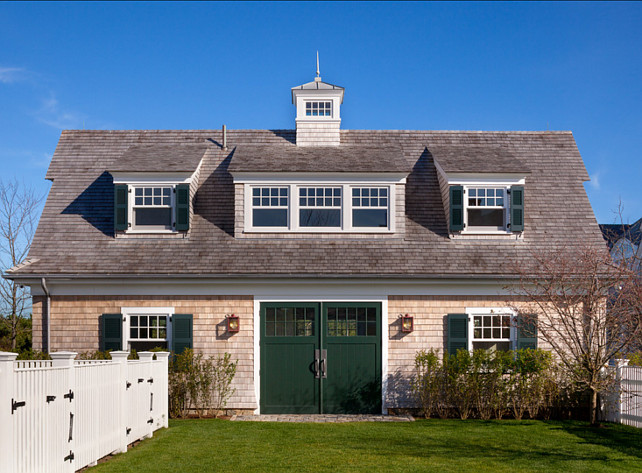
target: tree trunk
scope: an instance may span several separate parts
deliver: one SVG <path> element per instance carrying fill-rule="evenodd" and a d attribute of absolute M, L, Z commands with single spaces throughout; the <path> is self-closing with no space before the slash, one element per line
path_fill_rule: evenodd
<path fill-rule="evenodd" d="M 598 398 L 598 393 L 596 389 L 592 387 L 591 392 L 591 405 L 590 420 L 591 426 L 599 426 L 599 422 L 598 418 L 599 408 L 597 400 Z"/>

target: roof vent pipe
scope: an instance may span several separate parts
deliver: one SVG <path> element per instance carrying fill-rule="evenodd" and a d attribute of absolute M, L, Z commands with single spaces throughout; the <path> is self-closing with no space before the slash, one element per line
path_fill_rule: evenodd
<path fill-rule="evenodd" d="M 222 149 L 225 151 L 227 151 L 228 147 L 227 146 L 227 132 L 226 125 L 222 125 Z"/>

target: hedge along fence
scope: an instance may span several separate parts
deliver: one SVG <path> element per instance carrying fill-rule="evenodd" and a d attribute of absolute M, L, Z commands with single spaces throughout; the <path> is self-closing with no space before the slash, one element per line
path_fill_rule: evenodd
<path fill-rule="evenodd" d="M 475 416 L 485 420 L 493 418 L 499 419 L 510 416 L 520 420 L 527 415 L 531 418 L 541 417 L 549 418 L 555 408 L 567 394 L 559 369 L 554 363 L 550 353 L 539 349 L 524 349 L 506 352 L 481 350 L 470 351 L 461 349 L 452 355 L 445 353 L 441 359 L 437 352 L 431 349 L 418 352 L 415 357 L 415 374 L 412 384 L 412 391 L 426 417 L 436 416 L 442 418 L 458 416 L 463 420 Z"/>

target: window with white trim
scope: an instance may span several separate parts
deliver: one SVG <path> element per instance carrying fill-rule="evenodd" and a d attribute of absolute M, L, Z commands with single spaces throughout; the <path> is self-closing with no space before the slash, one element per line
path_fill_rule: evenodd
<path fill-rule="evenodd" d="M 352 223 L 353 227 L 382 227 L 384 228 L 388 226 L 388 187 L 352 187 Z"/>
<path fill-rule="evenodd" d="M 288 228 L 289 189 L 286 185 L 282 187 L 252 187 L 252 225 L 255 227 L 281 227 Z"/>
<path fill-rule="evenodd" d="M 306 109 L 305 113 L 307 117 L 332 117 L 332 101 L 306 101 L 305 103 Z"/>
<path fill-rule="evenodd" d="M 470 348 L 474 350 L 478 349 L 482 349 L 494 351 L 508 351 L 514 348 L 516 336 L 515 323 L 515 314 L 509 309 L 469 309 L 470 322 L 472 326 L 470 332 L 472 335 Z"/>
<path fill-rule="evenodd" d="M 140 185 L 142 186 L 133 186 L 134 198 L 132 204 L 132 229 L 137 230 L 173 230 L 174 226 L 174 207 L 173 186 L 168 185 L 160 186 L 156 185 L 152 186 Z"/>
<path fill-rule="evenodd" d="M 249 232 L 284 232 L 319 233 L 323 232 L 388 233 L 395 231 L 394 212 L 394 185 L 368 184 L 337 184 L 324 182 L 311 184 L 302 183 L 292 184 L 277 183 L 273 185 L 256 184 L 245 184 L 245 222 L 244 231 Z"/>
<path fill-rule="evenodd" d="M 299 187 L 299 227 L 341 227 L 341 223 L 342 191 L 341 187 Z"/>
<path fill-rule="evenodd" d="M 125 349 L 129 350 L 144 351 L 148 351 L 158 347 L 166 349 L 170 349 L 171 335 L 171 327 L 170 318 L 175 310 L 172 308 L 155 307 L 157 308 L 122 308 L 122 313 L 124 317 L 123 338 Z"/>
<path fill-rule="evenodd" d="M 502 187 L 466 187 L 466 228 L 470 230 L 491 230 L 502 231 L 506 229 L 507 219 L 507 207 L 506 188 Z"/>

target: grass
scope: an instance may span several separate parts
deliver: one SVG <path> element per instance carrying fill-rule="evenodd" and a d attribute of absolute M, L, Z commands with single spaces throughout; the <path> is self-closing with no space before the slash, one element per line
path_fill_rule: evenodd
<path fill-rule="evenodd" d="M 220 420 L 172 420 L 169 429 L 156 432 L 153 439 L 146 440 L 125 454 L 118 455 L 90 470 L 91 473 L 126 472 L 232 472 L 236 473 L 276 471 L 319 472 L 383 471 L 390 472 L 558 472 L 619 472 L 642 471 L 642 430 L 615 425 L 592 429 L 579 422 L 420 420 L 413 423 L 378 423 L 314 424 L 235 422 Z"/>

